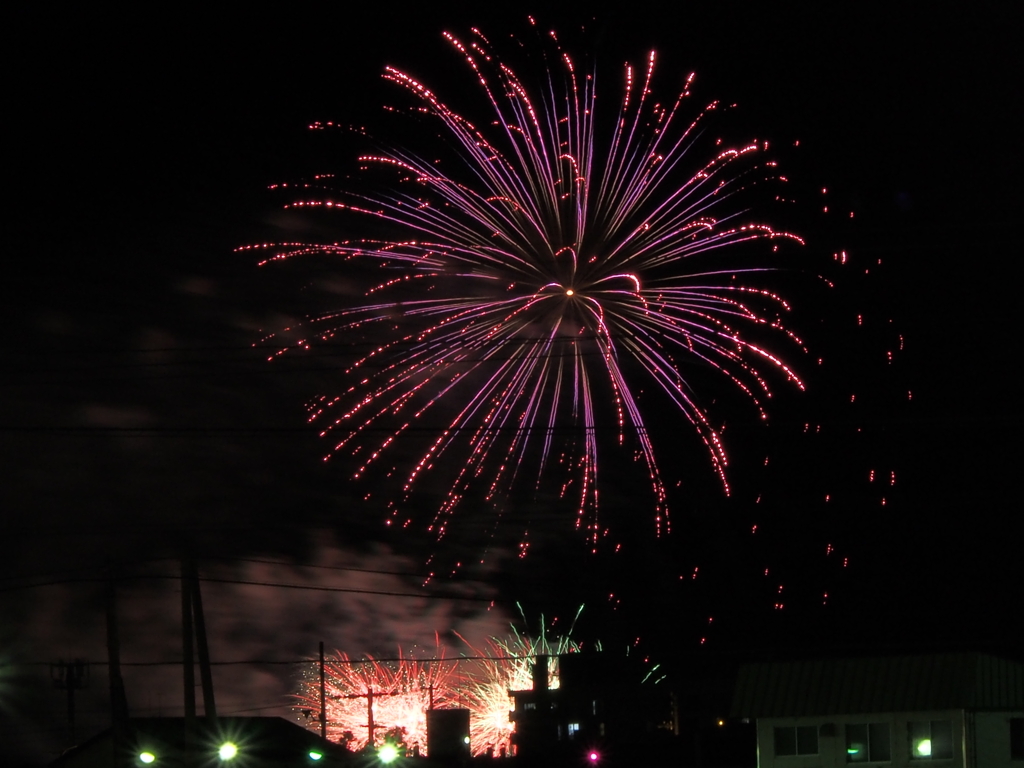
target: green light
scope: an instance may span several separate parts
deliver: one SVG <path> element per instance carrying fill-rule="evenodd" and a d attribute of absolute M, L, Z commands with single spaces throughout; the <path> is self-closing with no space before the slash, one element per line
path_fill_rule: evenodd
<path fill-rule="evenodd" d="M 386 744 L 378 751 L 378 755 L 381 761 L 386 764 L 390 763 L 397 759 L 398 755 L 398 750 L 393 744 Z"/>
<path fill-rule="evenodd" d="M 147 751 L 145 751 L 140 753 L 138 757 L 139 761 L 146 764 L 150 764 L 155 762 L 156 758 L 154 754 Z"/>
<path fill-rule="evenodd" d="M 223 761 L 227 761 L 236 757 L 238 752 L 237 746 L 231 742 L 226 742 L 218 749 L 218 756 Z"/>
<path fill-rule="evenodd" d="M 318 761 L 323 758 L 323 753 L 313 750 L 308 753 L 309 758 L 314 761 Z"/>
<path fill-rule="evenodd" d="M 931 756 L 931 739 L 921 739 L 916 745 L 915 750 L 918 755 L 923 756 Z"/>

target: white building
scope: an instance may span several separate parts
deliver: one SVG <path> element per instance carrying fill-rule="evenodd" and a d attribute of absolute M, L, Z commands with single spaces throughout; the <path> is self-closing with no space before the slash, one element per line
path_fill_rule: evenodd
<path fill-rule="evenodd" d="M 756 719 L 759 768 L 821 768 L 863 764 L 871 766 L 927 768 L 1024 768 L 1024 664 L 987 655 L 961 654 L 751 664 L 740 669 L 733 704 L 733 716 Z"/>

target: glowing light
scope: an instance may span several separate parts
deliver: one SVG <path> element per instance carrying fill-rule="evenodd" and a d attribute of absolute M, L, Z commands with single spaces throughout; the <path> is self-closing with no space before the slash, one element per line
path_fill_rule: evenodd
<path fill-rule="evenodd" d="M 931 739 L 920 739 L 915 746 L 915 752 L 917 755 L 927 757 L 931 755 Z"/>
<path fill-rule="evenodd" d="M 218 750 L 218 757 L 223 761 L 228 761 L 234 759 L 238 753 L 237 745 L 231 742 L 226 742 L 220 746 Z"/>
<path fill-rule="evenodd" d="M 323 753 L 313 750 L 308 753 L 309 760 L 318 761 L 323 758 Z"/>
<path fill-rule="evenodd" d="M 455 112 L 431 90 L 407 73 L 388 66 L 383 76 L 413 95 L 419 117 L 435 120 L 445 142 L 423 154 L 403 148 L 381 148 L 359 160 L 397 178 L 389 193 L 361 193 L 348 189 L 307 197 L 332 181 L 325 176 L 288 207 L 329 209 L 379 219 L 397 239 L 259 245 L 269 263 L 317 253 L 351 263 L 367 263 L 374 277 L 359 302 L 316 318 L 270 357 L 342 337 L 370 343 L 345 370 L 349 381 L 311 406 L 310 420 L 320 422 L 336 453 L 353 458 L 352 477 L 367 481 L 429 416 L 439 422 L 403 471 L 389 521 L 408 525 L 408 500 L 430 473 L 447 491 L 427 527 L 440 538 L 473 488 L 495 505 L 511 491 L 558 473 L 569 475 L 555 484 L 575 505 L 575 524 L 594 545 L 607 531 L 598 522 L 598 460 L 610 451 L 627 451 L 646 470 L 657 534 L 669 528 L 667 494 L 638 392 L 653 389 L 696 433 L 726 494 L 728 458 L 721 434 L 687 376 L 691 367 L 714 370 L 764 417 L 776 381 L 805 388 L 794 369 L 763 345 L 777 339 L 799 350 L 803 344 L 780 320 L 789 307 L 782 297 L 755 283 L 773 264 L 750 262 L 750 246 L 764 240 L 767 260 L 780 243 L 803 243 L 799 236 L 742 217 L 748 203 L 737 201 L 766 180 L 782 182 L 771 160 L 758 161 L 768 143 L 716 147 L 701 159 L 699 139 L 718 102 L 687 114 L 692 75 L 676 98 L 663 104 L 652 97 L 653 52 L 643 70 L 628 69 L 623 93 L 609 113 L 599 110 L 594 77 L 583 78 L 553 36 L 546 43 L 558 51 L 539 91 L 499 59 L 476 29 L 469 43 L 445 34 L 481 86 L 491 117 L 480 124 Z M 618 439 L 605 440 L 602 412 L 610 412 Z M 455 148 L 454 156 L 436 159 L 445 146 Z"/>
<path fill-rule="evenodd" d="M 152 752 L 145 751 L 140 753 L 138 757 L 139 761 L 146 764 L 150 764 L 155 762 L 156 757 Z"/>
<path fill-rule="evenodd" d="M 378 756 L 381 761 L 386 764 L 393 762 L 399 757 L 399 750 L 392 744 L 386 744 L 378 750 Z"/>

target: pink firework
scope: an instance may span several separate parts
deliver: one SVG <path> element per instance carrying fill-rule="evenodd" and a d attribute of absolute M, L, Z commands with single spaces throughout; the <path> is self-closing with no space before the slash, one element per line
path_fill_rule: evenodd
<path fill-rule="evenodd" d="M 676 98 L 662 103 L 653 96 L 654 53 L 638 71 L 627 65 L 620 94 L 597 101 L 597 73 L 580 68 L 551 35 L 546 38 L 550 66 L 537 89 L 500 60 L 488 40 L 476 30 L 465 40 L 445 34 L 480 86 L 490 116 L 480 123 L 469 120 L 412 76 L 389 66 L 383 76 L 412 95 L 421 136 L 440 140 L 425 152 L 386 146 L 360 160 L 389 178 L 391 191 L 366 193 L 329 187 L 336 181 L 322 177 L 302 187 L 321 191 L 291 200 L 288 208 L 317 208 L 370 217 L 394 239 L 251 246 L 271 251 L 263 263 L 316 254 L 344 262 L 346 280 L 368 279 L 360 300 L 288 331 L 301 337 L 274 355 L 328 341 L 355 349 L 338 394 L 319 397 L 311 407 L 310 420 L 322 424 L 322 435 L 353 462 L 352 477 L 388 494 L 389 524 L 410 525 L 413 493 L 445 489 L 427 527 L 443 537 L 461 503 L 502 503 L 517 489 L 557 488 L 573 504 L 577 526 L 594 546 L 609 531 L 599 523 L 600 457 L 612 455 L 637 461 L 648 477 L 656 532 L 668 530 L 667 493 L 639 393 L 657 400 L 659 421 L 681 418 L 692 426 L 725 490 L 727 457 L 720 429 L 699 398 L 703 380 L 690 372 L 710 369 L 764 417 L 774 381 L 804 387 L 794 370 L 766 345 L 777 339 L 798 350 L 802 343 L 782 324 L 787 302 L 758 281 L 777 264 L 779 249 L 802 240 L 746 214 L 748 189 L 781 181 L 762 141 L 729 147 L 707 141 L 708 121 L 719 105 L 690 110 L 691 75 Z"/>
<path fill-rule="evenodd" d="M 426 754 L 426 711 L 431 708 L 457 707 L 452 686 L 454 665 L 441 654 L 436 659 L 419 661 L 399 656 L 397 660 L 379 661 L 369 657 L 361 661 L 353 661 L 343 652 L 337 652 L 325 665 L 327 732 L 329 740 L 347 743 L 350 749 L 361 750 L 371 746 L 381 746 L 389 733 L 400 733 L 406 747 Z M 296 709 L 313 713 L 320 712 L 319 668 L 309 670 L 302 684 Z"/>

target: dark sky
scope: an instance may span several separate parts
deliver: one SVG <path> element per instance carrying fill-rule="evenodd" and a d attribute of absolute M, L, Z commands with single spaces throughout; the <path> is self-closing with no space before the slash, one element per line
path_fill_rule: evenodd
<path fill-rule="evenodd" d="M 353 654 L 384 654 L 457 631 L 477 641 L 504 630 L 522 600 L 528 615 L 567 616 L 586 602 L 579 639 L 616 644 L 636 639 L 681 679 L 695 662 L 771 654 L 976 648 L 1021 654 L 1009 624 L 1023 584 L 1016 486 L 1022 420 L 1016 327 L 1022 153 L 1016 124 L 1023 72 L 1010 13 L 978 6 L 929 16 L 837 4 L 778 12 L 722 3 L 665 13 L 642 1 L 603 14 L 565 9 L 538 21 L 559 31 L 566 49 L 591 54 L 610 85 L 623 62 L 660 52 L 655 88 L 668 98 L 688 72 L 697 71 L 697 101 L 737 102 L 722 129 L 775 142 L 800 199 L 793 220 L 818 258 L 843 247 L 852 259 L 832 294 L 791 287 L 797 326 L 828 365 L 810 375 L 807 395 L 778 397 L 768 428 L 740 418 L 729 433 L 734 494 L 726 500 L 710 477 L 707 461 L 664 422 L 671 473 L 684 477 L 672 537 L 657 539 L 640 493 L 613 471 L 606 499 L 624 545 L 622 554 L 591 556 L 568 520 L 538 502 L 531 512 L 529 557 L 515 558 L 516 534 L 490 541 L 484 564 L 456 583 L 420 587 L 427 559 L 479 555 L 471 536 L 438 545 L 423 530 L 389 533 L 336 466 L 321 462 L 325 447 L 303 420 L 306 399 L 335 387 L 337 360 L 316 353 L 272 366 L 251 344 L 311 309 L 303 268 L 268 273 L 235 247 L 268 239 L 316 237 L 319 221 L 285 215 L 267 185 L 346 167 L 357 149 L 342 136 L 305 130 L 316 119 L 388 128 L 380 106 L 397 99 L 395 88 L 379 78 L 385 63 L 405 68 L 462 108 L 484 114 L 471 78 L 439 34 L 478 26 L 495 40 L 526 31 L 526 8 L 425 5 L 235 15 L 79 13 L 16 19 L 6 112 L 8 183 L 6 279 L 0 281 L 7 337 L 0 374 L 0 441 L 4 470 L 0 502 L 0 747 L 22 760 L 47 760 L 68 743 L 63 697 L 49 686 L 49 662 L 78 656 L 94 662 L 89 691 L 80 694 L 79 737 L 106 724 L 102 569 L 120 568 L 123 653 L 131 664 L 180 659 L 174 558 L 185 538 L 194 542 L 203 575 L 229 581 L 204 584 L 214 659 L 304 659 L 320 640 Z M 218 667 L 218 692 L 226 711 L 279 712 L 294 681 L 294 666 Z M 177 669 L 169 664 L 126 669 L 132 711 L 173 713 L 180 697 Z M 261 587 L 240 581 L 420 594 L 417 598 Z"/>

